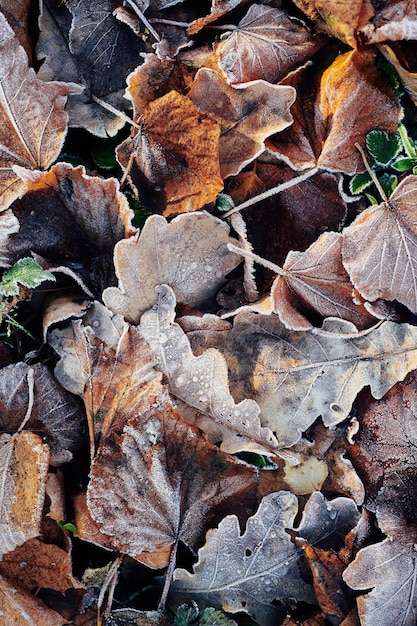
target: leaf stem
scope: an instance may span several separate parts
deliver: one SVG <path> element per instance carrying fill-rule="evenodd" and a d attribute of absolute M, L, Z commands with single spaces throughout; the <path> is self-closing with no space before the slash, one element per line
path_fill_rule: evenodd
<path fill-rule="evenodd" d="M 158 612 L 162 612 L 164 610 L 168 595 L 174 570 L 176 563 L 176 558 L 178 546 L 178 538 L 173 546 L 171 553 L 169 562 L 167 570 L 165 577 L 164 586 L 162 592 L 160 601 L 158 607 Z"/>
<path fill-rule="evenodd" d="M 290 274 L 279 266 L 269 261 L 262 258 L 246 248 L 242 248 L 233 244 L 229 243 L 227 246 L 229 250 L 239 255 L 249 258 L 268 269 L 279 275 L 288 277 Z"/>
<path fill-rule="evenodd" d="M 138 17 L 153 36 L 156 40 L 156 41 L 160 42 L 161 40 L 159 35 L 152 26 L 139 8 L 132 0 L 125 0 L 128 4 L 136 14 Z"/>
<path fill-rule="evenodd" d="M 363 149 L 356 141 L 355 146 L 360 153 L 364 164 L 367 171 L 376 187 L 379 192 L 381 197 L 384 202 L 389 203 L 388 198 L 383 188 L 375 174 L 371 168 L 368 161 Z"/>
<path fill-rule="evenodd" d="M 222 216 L 222 218 L 226 218 L 233 214 L 268 198 L 273 196 L 302 182 L 315 175 L 320 170 L 317 166 L 310 169 L 298 176 L 290 180 L 260 194 L 231 209 Z"/>

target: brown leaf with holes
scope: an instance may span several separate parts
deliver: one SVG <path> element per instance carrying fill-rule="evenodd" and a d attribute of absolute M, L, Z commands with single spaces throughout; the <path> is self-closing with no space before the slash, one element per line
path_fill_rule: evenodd
<path fill-rule="evenodd" d="M 218 123 L 198 111 L 191 100 L 175 91 L 172 91 L 150 103 L 141 116 L 139 131 L 119 145 L 117 152 L 118 159 L 123 168 L 130 173 L 132 181 L 139 190 L 143 202 L 156 211 L 168 216 L 196 210 L 213 201 L 224 186 L 220 177 L 218 147 L 220 131 Z"/>
<path fill-rule="evenodd" d="M 308 319 L 308 312 L 313 311 L 324 317 L 338 317 L 353 322 L 357 328 L 364 328 L 371 325 L 375 320 L 366 310 L 363 305 L 356 304 L 353 299 L 353 286 L 342 263 L 342 234 L 330 232 L 322 234 L 305 252 L 290 252 L 283 266 L 281 275 L 276 278 L 271 290 L 271 297 L 273 301 L 273 308 L 285 325 L 294 330 L 301 330 L 314 327 Z"/>
<path fill-rule="evenodd" d="M 221 129 L 219 149 L 221 174 L 223 178 L 236 174 L 264 151 L 264 141 L 268 136 L 281 131 L 291 125 L 293 121 L 290 108 L 296 97 L 296 91 L 291 87 L 271 84 L 263 80 L 252 81 L 234 88 L 229 85 L 213 70 L 203 68 L 198 71 L 188 95 L 199 111 L 217 121 Z"/>
<path fill-rule="evenodd" d="M 53 82 L 45 83 L 37 78 L 33 70 L 29 68 L 27 57 L 2 13 L 0 13 L 0 97 L 0 208 L 4 210 L 24 191 L 24 184 L 13 169 L 14 164 L 31 169 L 44 169 L 50 166 L 60 153 L 67 129 L 67 115 L 64 108 L 68 95 L 72 93 L 79 93 L 80 89 L 75 84 Z"/>
<path fill-rule="evenodd" d="M 229 83 L 241 83 L 259 79 L 273 83 L 277 83 L 293 70 L 307 61 L 322 46 L 326 39 L 313 34 L 301 21 L 289 17 L 285 11 L 276 8 L 254 3 L 233 31 L 225 34 L 216 50 L 219 66 Z"/>
<path fill-rule="evenodd" d="M 100 530 L 111 538 L 111 542 L 119 550 L 135 557 L 144 551 L 150 552 L 168 547 L 175 548 L 180 540 L 195 551 L 208 528 L 221 519 L 230 506 L 237 507 L 240 515 L 246 515 L 255 504 L 257 471 L 223 453 L 201 436 L 200 432 L 185 422 L 163 392 L 157 402 L 141 411 L 126 424 L 120 437 L 108 436 L 102 443 L 93 463 L 87 493 L 87 503 L 93 519 L 100 524 Z"/>
<path fill-rule="evenodd" d="M 276 151 L 280 157 L 294 169 L 299 170 L 315 167 L 328 171 L 354 174 L 365 169 L 360 155 L 355 146 L 355 141 L 364 147 L 366 133 L 374 129 L 396 132 L 401 113 L 398 101 L 392 87 L 376 65 L 376 51 L 371 50 L 352 51 L 338 55 L 330 66 L 327 61 L 320 69 L 320 64 L 311 65 L 294 72 L 281 83 L 291 85 L 297 90 L 297 99 L 291 110 L 295 124 L 272 139 L 269 145 L 270 151 Z"/>
<path fill-rule="evenodd" d="M 103 300 L 107 307 L 115 313 L 123 315 L 129 322 L 137 324 L 143 312 L 152 307 L 157 301 L 156 285 L 167 284 L 172 288 L 179 303 L 204 309 L 212 302 L 217 292 L 226 282 L 225 276 L 240 263 L 240 257 L 228 250 L 227 243 L 238 243 L 229 234 L 229 227 L 221 220 L 204 212 L 178 216 L 169 223 L 161 216 L 154 215 L 148 218 L 139 237 L 120 241 L 115 248 L 115 263 L 119 284 L 119 288 L 109 287 L 103 291 Z"/>
<path fill-rule="evenodd" d="M 415 206 L 417 199 L 417 176 L 410 175 L 401 182 L 386 202 L 372 206 L 361 213 L 351 225 L 343 231 L 343 239 L 342 252 L 343 262 L 352 282 L 363 298 L 370 301 L 379 299 L 396 300 L 409 308 L 413 313 L 417 313 L 417 220 L 415 214 Z"/>

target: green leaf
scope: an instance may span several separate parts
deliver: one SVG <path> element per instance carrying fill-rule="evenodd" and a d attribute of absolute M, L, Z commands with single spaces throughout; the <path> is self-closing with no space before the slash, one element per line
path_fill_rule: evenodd
<path fill-rule="evenodd" d="M 206 608 L 202 613 L 198 622 L 198 626 L 237 626 L 237 623 L 233 620 L 228 618 L 224 613 L 213 608 Z"/>
<path fill-rule="evenodd" d="M 223 612 L 210 607 L 211 608 L 205 608 L 200 615 L 198 607 L 195 601 L 192 601 L 188 604 L 184 604 L 179 607 L 174 622 L 174 626 L 238 626 L 234 620 L 228 618 Z"/>
<path fill-rule="evenodd" d="M 366 144 L 369 152 L 378 164 L 385 165 L 387 164 L 401 152 L 401 143 L 399 137 L 393 134 L 389 134 L 385 131 L 373 130 L 366 134 Z"/>
<path fill-rule="evenodd" d="M 413 162 L 410 158 L 402 157 L 393 162 L 391 165 L 392 168 L 400 172 L 405 172 L 411 170 L 413 166 Z"/>
<path fill-rule="evenodd" d="M 228 211 L 234 207 L 234 203 L 232 199 L 229 195 L 223 193 L 219 193 L 216 198 L 216 207 L 218 211 L 224 212 Z"/>
<path fill-rule="evenodd" d="M 0 295 L 7 296 L 19 295 L 19 284 L 32 289 L 36 287 L 46 280 L 55 281 L 55 276 L 51 273 L 42 269 L 32 258 L 27 257 L 17 261 L 12 267 L 4 272 L 0 285 Z"/>
<path fill-rule="evenodd" d="M 237 454 L 238 458 L 248 463 L 260 468 L 265 468 L 268 464 L 265 458 L 260 454 L 248 451 L 243 451 Z"/>
<path fill-rule="evenodd" d="M 352 194 L 360 194 L 365 189 L 371 185 L 372 180 L 368 172 L 360 173 L 353 176 L 349 184 L 349 189 Z"/>
<path fill-rule="evenodd" d="M 397 176 L 392 174 L 384 173 L 379 179 L 379 181 L 385 192 L 388 197 L 393 193 L 398 184 L 398 180 Z"/>
<path fill-rule="evenodd" d="M 367 193 L 365 194 L 367 198 L 371 204 L 372 205 L 376 205 L 380 204 L 380 200 L 379 202 L 373 195 Z"/>
<path fill-rule="evenodd" d="M 63 529 L 67 530 L 73 533 L 78 533 L 77 528 L 74 523 L 69 522 L 65 522 L 61 520 L 60 522 L 59 520 L 58 526 Z"/>

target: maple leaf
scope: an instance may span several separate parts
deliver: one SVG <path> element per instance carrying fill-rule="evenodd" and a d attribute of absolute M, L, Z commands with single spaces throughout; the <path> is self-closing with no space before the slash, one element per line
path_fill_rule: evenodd
<path fill-rule="evenodd" d="M 289 598 L 308 601 L 314 600 L 310 586 L 302 580 L 297 563 L 298 552 L 285 529 L 291 528 L 298 508 L 296 496 L 288 492 L 282 491 L 264 497 L 255 515 L 247 520 L 245 533 L 241 534 L 238 520 L 235 515 L 226 516 L 216 528 L 208 531 L 204 547 L 199 550 L 199 557 L 192 574 L 180 568 L 175 571 L 171 594 L 173 604 L 177 606 L 184 601 L 195 600 L 199 607 L 210 606 L 223 609 L 232 613 L 245 611 L 262 626 L 269 626 L 276 623 L 280 616 L 279 610 L 270 603 L 274 600 L 284 601 Z"/>
<path fill-rule="evenodd" d="M 80 88 L 73 84 L 56 82 L 44 83 L 36 77 L 33 69 L 29 68 L 26 54 L 18 42 L 4 15 L 0 13 L 0 54 L 2 61 L 0 68 L 0 117 L 1 121 L 0 142 L 0 208 L 5 209 L 23 192 L 24 185 L 19 177 L 13 170 L 14 164 L 33 169 L 47 169 L 59 154 L 65 137 L 67 126 L 67 115 L 63 109 L 69 94 L 80 92 Z"/>
<path fill-rule="evenodd" d="M 189 92 L 189 97 L 200 112 L 208 115 L 217 121 L 221 129 L 219 149 L 220 157 L 220 171 L 223 178 L 236 174 L 264 151 L 264 142 L 265 138 L 286 128 L 294 122 L 288 108 L 295 102 L 296 93 L 293 88 L 280 85 L 273 85 L 263 80 L 258 80 L 233 87 L 229 86 L 215 71 L 202 67 L 197 73 Z"/>
<path fill-rule="evenodd" d="M 114 252 L 116 271 L 119 281 L 119 288 L 106 288 L 103 293 L 103 300 L 107 307 L 116 313 L 121 314 L 130 322 L 137 324 L 143 312 L 152 307 L 157 300 L 155 285 L 168 284 L 173 290 L 179 303 L 205 308 L 225 282 L 225 276 L 239 264 L 240 260 L 238 256 L 227 249 L 227 243 L 236 242 L 229 234 L 229 228 L 224 222 L 204 212 L 176 216 L 169 224 L 163 217 L 154 215 L 148 218 L 139 237 L 120 241 L 116 246 Z"/>
<path fill-rule="evenodd" d="M 257 451 L 264 455 L 274 453 L 277 443 L 271 432 L 260 426 L 258 405 L 250 400 L 243 400 L 238 405 L 234 402 L 228 387 L 227 366 L 221 354 L 216 350 L 209 350 L 197 357 L 193 355 L 187 338 L 178 324 L 174 323 L 175 313 L 175 296 L 170 287 L 163 285 L 157 288 L 158 301 L 154 308 L 143 314 L 139 331 L 151 347 L 156 359 L 156 365 L 167 377 L 170 392 L 175 398 L 194 410 L 183 413 L 186 418 L 194 422 L 209 435 L 210 440 L 214 443 L 222 440 L 221 449 L 230 453 L 244 450 Z"/>
<path fill-rule="evenodd" d="M 130 221 L 133 214 L 124 195 L 119 190 L 119 183 L 114 179 L 105 179 L 87 175 L 83 166 L 75 167 L 65 163 L 58 163 L 47 172 L 33 172 L 19 168 L 19 177 L 25 184 L 25 194 L 23 198 L 14 202 L 12 209 L 20 224 L 19 232 L 7 236 L 8 263 L 13 263 L 26 254 L 28 250 L 48 260 L 47 269 L 52 270 L 65 266 L 71 268 L 78 268 L 78 283 L 85 284 L 88 295 L 92 295 L 91 289 L 101 294 L 102 289 L 115 280 L 112 258 L 113 248 L 117 241 L 136 232 Z"/>
<path fill-rule="evenodd" d="M 119 110 L 123 110 L 125 106 L 123 95 L 126 76 L 135 69 L 141 52 L 145 49 L 143 41 L 117 20 L 112 13 L 114 7 L 111 0 L 99 0 L 92 5 L 88 0 L 70 0 L 60 3 L 45 0 L 41 3 L 40 34 L 36 50 L 37 59 L 43 62 L 38 76 L 44 80 L 64 80 L 83 84 L 84 92 L 70 100 L 68 111 L 70 125 L 85 128 L 95 135 L 105 138 L 115 135 L 126 122 L 122 119 L 113 115 L 92 100 L 91 95 L 104 99 Z"/>
<path fill-rule="evenodd" d="M 283 85 L 292 85 L 297 91 L 298 97 L 291 110 L 294 118 L 294 124 L 274 138 L 268 145 L 271 150 L 275 150 L 293 169 L 300 170 L 316 167 L 328 171 L 354 174 L 365 169 L 355 143 L 364 146 L 366 133 L 373 129 L 379 129 L 394 133 L 397 129 L 401 113 L 398 101 L 393 89 L 377 67 L 375 51 L 371 50 L 353 51 L 340 55 L 323 71 L 319 65 L 308 66 L 293 73 L 282 81 Z"/>
<path fill-rule="evenodd" d="M 323 328 L 304 332 L 287 330 L 276 316 L 268 316 L 247 312 L 237 314 L 232 330 L 218 337 L 217 347 L 224 355 L 229 365 L 229 382 L 232 394 L 237 399 L 244 397 L 255 399 L 261 408 L 261 423 L 275 432 L 279 441 L 289 446 L 298 441 L 301 434 L 321 415 L 325 426 L 331 426 L 341 422 L 347 417 L 356 395 L 364 385 L 369 384 L 374 397 L 379 399 L 399 380 L 403 379 L 409 371 L 415 368 L 417 353 L 415 348 L 416 332 L 414 326 L 385 321 L 379 327 L 358 333 L 353 324 L 331 317 L 323 323 Z"/>
<path fill-rule="evenodd" d="M 174 91 L 172 91 L 150 103 L 140 117 L 140 129 L 135 136 L 128 139 L 118 146 L 117 157 L 123 168 L 129 169 L 132 156 L 133 161 L 130 175 L 134 184 L 138 187 L 144 202 L 149 206 L 155 208 L 166 216 L 200 209 L 206 204 L 215 200 L 218 193 L 223 187 L 223 182 L 220 176 L 218 154 L 218 140 L 220 132 L 217 122 L 200 113 L 189 98 Z"/>
<path fill-rule="evenodd" d="M 240 512 L 246 512 L 255 502 L 256 470 L 233 459 L 208 442 L 199 432 L 184 421 L 162 391 L 156 404 L 147 408 L 126 424 L 120 437 L 108 436 L 102 443 L 92 465 L 91 476 L 87 491 L 87 504 L 93 519 L 100 524 L 100 531 L 110 537 L 112 544 L 122 551 L 139 558 L 142 551 L 151 552 L 173 547 L 174 553 L 179 540 L 195 550 L 207 528 L 233 506 L 239 506 Z"/>
<path fill-rule="evenodd" d="M 276 84 L 294 69 L 309 59 L 324 43 L 323 38 L 312 35 L 311 31 L 300 21 L 289 17 L 285 11 L 259 4 L 252 4 L 247 13 L 231 33 L 226 33 L 216 50 L 219 66 L 229 83 L 242 83 L 260 79 Z"/>
<path fill-rule="evenodd" d="M 417 176 L 409 176 L 401 182 L 387 201 L 372 207 L 361 213 L 351 225 L 344 230 L 342 251 L 343 263 L 355 287 L 365 299 L 372 301 L 380 298 L 388 300 L 397 300 L 405 305 L 413 312 L 417 312 L 417 228 L 414 211 L 417 194 Z"/>

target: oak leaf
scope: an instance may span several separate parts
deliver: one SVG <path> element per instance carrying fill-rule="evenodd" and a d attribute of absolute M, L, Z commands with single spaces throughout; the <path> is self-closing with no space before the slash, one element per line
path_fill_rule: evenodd
<path fill-rule="evenodd" d="M 219 169 L 218 145 L 220 130 L 218 124 L 205 115 L 200 113 L 189 98 L 181 95 L 174 90 L 151 102 L 140 118 L 140 129 L 135 136 L 125 140 L 117 149 L 117 157 L 122 167 L 128 171 L 132 162 L 130 175 L 146 205 L 167 216 L 200 209 L 206 204 L 214 200 L 223 187 Z"/>
<path fill-rule="evenodd" d="M 241 513 L 246 513 L 255 503 L 256 470 L 224 454 L 202 437 L 199 431 L 186 423 L 172 405 L 167 395 L 161 392 L 157 402 L 136 415 L 126 424 L 120 437 L 108 436 L 102 443 L 92 465 L 91 476 L 87 491 L 87 503 L 93 519 L 100 524 L 100 531 L 109 536 L 118 550 L 140 558 L 140 553 L 172 548 L 175 552 L 179 539 L 195 551 L 206 529 L 232 507 L 238 506 Z"/>
<path fill-rule="evenodd" d="M 87 175 L 83 166 L 75 167 L 65 163 L 58 163 L 47 172 L 34 172 L 19 168 L 20 181 L 24 182 L 25 194 L 22 199 L 15 201 L 12 209 L 20 225 L 19 232 L 10 234 L 7 240 L 7 259 L 10 264 L 25 255 L 29 250 L 47 260 L 47 270 L 52 270 L 64 266 L 77 272 L 80 278 L 78 282 L 86 281 L 87 293 L 91 296 L 91 290 L 99 295 L 104 287 L 115 282 L 114 268 L 112 262 L 112 252 L 117 241 L 136 232 L 131 223 L 132 213 L 125 197 L 120 191 L 118 182 L 114 179 L 104 179 L 94 176 Z"/>
<path fill-rule="evenodd" d="M 189 91 L 189 97 L 201 113 L 208 115 L 219 123 L 221 130 L 219 149 L 220 159 L 220 168 L 222 179 L 236 174 L 264 151 L 264 141 L 268 136 L 281 131 L 291 125 L 293 120 L 289 110 L 296 97 L 296 91 L 291 87 L 271 84 L 263 80 L 258 80 L 233 87 L 229 85 L 213 70 L 203 68 L 198 71 Z"/>
<path fill-rule="evenodd" d="M 4 210 L 24 191 L 24 184 L 13 170 L 15 164 L 31 169 L 47 169 L 60 153 L 67 129 L 67 115 L 64 108 L 68 95 L 72 93 L 79 93 L 81 89 L 74 84 L 53 82 L 45 83 L 37 78 L 33 69 L 28 67 L 28 60 L 25 52 L 18 42 L 4 15 L 0 13 L 0 54 L 2 61 L 0 69 L 0 129 L 0 207 Z"/>
<path fill-rule="evenodd" d="M 162 371 L 167 379 L 170 393 L 179 401 L 188 407 L 188 411 L 183 407 L 182 411 L 186 419 L 193 422 L 208 434 L 210 440 L 214 443 L 221 441 L 221 449 L 230 453 L 244 450 L 257 451 L 263 454 L 273 454 L 277 447 L 277 443 L 270 430 L 261 427 L 259 420 L 259 408 L 255 402 L 246 399 L 236 404 L 230 394 L 228 385 L 227 366 L 221 354 L 216 350 L 207 350 L 198 357 L 194 357 L 186 336 L 178 324 L 174 323 L 175 313 L 175 297 L 172 289 L 164 284 L 157 288 L 158 302 L 154 307 L 143 315 L 139 330 L 150 346 L 156 359 L 156 367 Z"/>
<path fill-rule="evenodd" d="M 417 223 L 415 217 L 415 204 L 417 197 L 417 176 L 410 175 L 401 182 L 387 201 L 370 207 L 360 214 L 350 226 L 344 230 L 342 250 L 343 263 L 355 287 L 364 298 L 371 301 L 381 298 L 387 300 L 396 300 L 407 306 L 412 312 L 417 313 Z"/>
<path fill-rule="evenodd" d="M 353 286 L 342 263 L 342 235 L 334 232 L 325 232 L 304 252 L 290 252 L 271 289 L 271 296 L 273 303 L 273 309 L 287 327 L 296 330 L 308 329 L 313 326 L 308 319 L 308 310 L 312 310 L 323 317 L 339 317 L 352 322 L 359 328 L 368 327 L 374 318 L 367 312 L 363 305 L 355 303 L 353 299 Z M 307 310 L 307 316 L 303 310 L 304 306 Z"/>
<path fill-rule="evenodd" d="M 225 34 L 216 51 L 219 66 L 229 83 L 242 83 L 260 79 L 276 84 L 294 69 L 308 60 L 324 43 L 322 38 L 312 35 L 311 31 L 299 20 L 290 18 L 285 11 L 259 4 L 253 4 L 233 31 Z"/>
<path fill-rule="evenodd" d="M 255 515 L 247 520 L 245 533 L 241 534 L 238 520 L 235 515 L 226 516 L 216 528 L 208 531 L 204 547 L 199 550 L 199 557 L 192 574 L 183 569 L 177 569 L 174 573 L 174 580 L 171 593 L 172 603 L 177 606 L 184 601 L 195 600 L 199 607 L 210 606 L 223 609 L 232 613 L 243 611 L 248 613 L 260 626 L 271 626 L 276 623 L 280 612 L 270 603 L 275 599 L 285 603 L 285 599 L 294 598 L 298 600 L 312 601 L 313 597 L 310 586 L 302 580 L 297 563 L 298 552 L 285 529 L 291 528 L 297 512 L 297 498 L 289 492 L 281 491 L 264 497 Z"/>
<path fill-rule="evenodd" d="M 399 380 L 404 379 L 407 373 L 416 367 L 417 353 L 415 346 L 417 331 L 412 325 L 384 322 L 379 327 L 358 333 L 352 324 L 332 317 L 323 323 L 323 328 L 309 331 L 288 331 L 276 316 L 266 316 L 243 312 L 235 318 L 233 330 L 218 337 L 217 347 L 224 355 L 229 365 L 229 382 L 232 394 L 237 399 L 245 397 L 255 399 L 261 408 L 261 422 L 275 432 L 279 441 L 287 445 L 296 443 L 304 431 L 321 415 L 324 423 L 328 427 L 339 423 L 347 417 L 357 393 L 368 383 L 374 397 L 379 399 Z"/>
<path fill-rule="evenodd" d="M 116 271 L 119 281 L 119 288 L 106 288 L 103 293 L 103 300 L 108 308 L 115 313 L 122 314 L 129 322 L 137 324 L 143 312 L 152 307 L 158 299 L 154 286 L 165 283 L 173 289 L 178 302 L 196 307 L 207 306 L 225 281 L 225 276 L 235 268 L 240 262 L 239 256 L 228 251 L 227 243 L 237 242 L 229 234 L 229 228 L 224 222 L 205 212 L 176 216 L 169 224 L 163 217 L 154 215 L 147 220 L 140 236 L 120 241 L 116 246 L 114 252 Z"/>
<path fill-rule="evenodd" d="M 394 133 L 397 129 L 401 113 L 397 98 L 393 89 L 376 65 L 376 52 L 371 50 L 353 51 L 338 55 L 331 65 L 320 69 L 320 64 L 307 66 L 293 73 L 282 81 L 282 85 L 292 85 L 297 91 L 297 99 L 291 110 L 294 118 L 294 124 L 288 129 L 277 135 L 269 145 L 270 150 L 276 150 L 280 157 L 294 169 L 299 170 L 316 167 L 330 172 L 343 172 L 353 174 L 364 169 L 360 154 L 355 146 L 355 141 L 364 147 L 366 133 L 373 129 L 379 129 Z"/>

